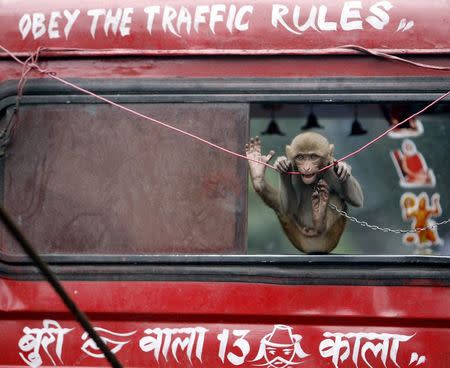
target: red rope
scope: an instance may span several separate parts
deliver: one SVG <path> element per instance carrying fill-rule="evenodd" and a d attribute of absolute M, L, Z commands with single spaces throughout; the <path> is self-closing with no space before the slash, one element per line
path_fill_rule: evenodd
<path fill-rule="evenodd" d="M 356 150 L 337 160 L 321 169 L 319 172 L 326 170 L 334 166 L 339 162 L 346 160 L 356 155 L 371 145 L 375 143 L 385 136 L 390 132 L 394 130 L 409 120 L 419 115 L 441 100 L 450 95 L 450 90 L 426 106 L 421 110 L 415 113 L 402 121 L 391 127 L 387 130 L 378 136 Z"/>
<path fill-rule="evenodd" d="M 1 45 L 0 48 L 3 50 L 16 61 L 24 66 L 24 70 L 27 65 L 27 74 L 30 69 L 35 69 L 41 73 L 45 74 L 58 81 L 79 91 L 92 96 L 107 103 L 144 119 L 148 120 L 172 130 L 190 137 L 214 148 L 231 155 L 254 162 L 259 163 L 276 170 L 274 166 L 254 159 L 249 158 L 246 156 L 227 149 L 198 136 L 153 118 L 140 113 L 136 111 L 114 102 L 104 97 L 98 95 L 92 92 L 59 77 L 54 73 L 42 68 L 34 62 L 35 58 L 34 57 L 30 57 L 24 62 L 19 59 L 12 53 Z"/>
<path fill-rule="evenodd" d="M 0 48 L 16 61 L 23 66 L 23 73 L 19 85 L 21 91 L 25 82 L 25 77 L 32 68 L 41 73 L 45 74 L 52 78 L 85 94 L 92 96 L 109 104 L 137 116 L 150 121 L 179 133 L 190 137 L 218 150 L 239 158 L 258 163 L 270 168 L 276 170 L 274 166 L 267 163 L 250 158 L 246 156 L 227 149 L 198 136 L 138 112 L 85 89 L 57 76 L 54 72 L 41 68 L 37 63 L 37 58 L 41 49 L 39 47 L 36 52 L 29 57 L 25 62 L 17 58 L 14 54 L 0 44 Z M 419 111 L 395 125 L 361 147 L 321 169 L 319 172 L 324 171 L 334 166 L 339 162 L 343 161 L 358 154 L 382 138 L 390 132 L 414 117 L 422 113 L 441 100 L 450 95 L 449 91 L 438 98 Z M 363 50 L 375 55 L 384 57 L 388 54 L 377 55 L 369 50 L 355 46 L 350 47 Z M 299 175 L 301 172 L 289 172 L 289 174 L 295 175 Z"/>

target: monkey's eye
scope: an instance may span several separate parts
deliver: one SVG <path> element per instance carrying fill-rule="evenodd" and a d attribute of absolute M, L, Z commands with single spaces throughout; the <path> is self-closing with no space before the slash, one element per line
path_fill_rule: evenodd
<path fill-rule="evenodd" d="M 320 157 L 316 154 L 311 154 L 310 157 L 311 160 L 318 160 Z"/>
<path fill-rule="evenodd" d="M 298 160 L 304 160 L 304 155 L 300 154 L 296 156 L 295 159 Z"/>

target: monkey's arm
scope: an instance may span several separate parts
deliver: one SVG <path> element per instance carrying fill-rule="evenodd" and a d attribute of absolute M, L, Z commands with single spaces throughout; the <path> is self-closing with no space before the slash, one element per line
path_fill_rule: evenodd
<path fill-rule="evenodd" d="M 284 156 L 280 156 L 275 160 L 274 166 L 279 173 L 279 202 L 280 210 L 282 214 L 293 215 L 297 208 L 297 197 L 292 183 L 292 179 L 290 173 L 288 172 L 293 171 L 293 166 L 291 162 Z"/>
<path fill-rule="evenodd" d="M 279 198 L 279 191 L 266 182 L 265 175 L 266 167 L 263 163 L 267 163 L 271 159 L 275 152 L 272 150 L 266 155 L 261 154 L 261 140 L 257 137 L 250 139 L 249 143 L 247 143 L 245 147 L 246 155 L 249 160 L 248 162 L 251 180 L 253 187 L 257 194 L 261 197 L 263 201 L 277 213 L 280 211 Z"/>
<path fill-rule="evenodd" d="M 360 185 L 358 181 L 351 175 L 342 183 L 342 189 L 343 199 L 351 205 L 357 207 L 363 207 L 364 196 Z"/>
<path fill-rule="evenodd" d="M 273 209 L 277 214 L 280 213 L 280 203 L 279 199 L 280 195 L 280 192 L 266 181 L 264 176 L 260 177 L 253 177 L 251 174 L 251 179 L 253 187 L 255 191 L 267 205 Z"/>
<path fill-rule="evenodd" d="M 280 173 L 279 180 L 279 200 L 280 210 L 284 214 L 292 214 L 296 211 L 297 203 L 297 198 L 292 182 L 291 175 L 289 174 Z"/>
<path fill-rule="evenodd" d="M 325 175 L 330 181 L 331 186 L 339 195 L 342 199 L 351 205 L 357 207 L 363 207 L 363 193 L 359 183 L 351 174 L 351 166 L 344 162 L 338 162 L 332 169 L 328 170 Z"/>

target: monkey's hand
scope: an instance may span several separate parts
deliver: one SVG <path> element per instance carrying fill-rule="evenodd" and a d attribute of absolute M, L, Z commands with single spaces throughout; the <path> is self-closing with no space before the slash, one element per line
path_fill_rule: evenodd
<path fill-rule="evenodd" d="M 249 158 L 248 165 L 249 163 L 250 173 L 253 179 L 263 180 L 266 168 L 265 163 L 269 162 L 275 153 L 272 149 L 267 155 L 262 155 L 261 150 L 261 140 L 257 135 L 255 138 L 251 138 L 249 142 L 245 146 L 246 157 Z"/>
<path fill-rule="evenodd" d="M 351 173 L 351 166 L 344 162 L 339 162 L 334 166 L 334 170 L 338 178 L 341 182 L 344 182 L 350 177 Z"/>
<path fill-rule="evenodd" d="M 290 161 L 285 156 L 281 156 L 277 158 L 274 164 L 274 166 L 278 172 L 279 171 L 282 174 L 286 174 L 290 171 L 292 171 L 292 165 Z"/>

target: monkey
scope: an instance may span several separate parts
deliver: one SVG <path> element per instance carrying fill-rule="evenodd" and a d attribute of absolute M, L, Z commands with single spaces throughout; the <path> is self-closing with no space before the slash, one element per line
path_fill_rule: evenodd
<path fill-rule="evenodd" d="M 297 135 L 290 144 L 286 146 L 286 156 L 281 156 L 276 159 L 274 166 L 279 173 L 279 184 L 277 189 L 267 182 L 265 177 L 266 165 L 251 160 L 265 163 L 269 162 L 275 154 L 272 149 L 267 155 L 263 155 L 261 149 L 262 143 L 259 137 L 252 138 L 245 146 L 245 150 L 248 161 L 251 180 L 253 188 L 261 198 L 276 214 L 284 232 L 293 245 L 299 250 L 308 254 L 326 254 L 331 252 L 337 245 L 346 225 L 346 218 L 330 208 L 329 204 L 335 205 L 339 210 L 347 211 L 347 204 L 357 207 L 363 207 L 363 194 L 360 184 L 352 175 L 350 165 L 343 162 L 335 162 L 333 157 L 334 145 L 329 143 L 325 137 L 317 133 L 308 132 Z M 331 163 L 335 163 L 332 169 L 319 172 L 319 170 Z M 299 172 L 299 175 L 290 175 L 294 171 Z"/>

